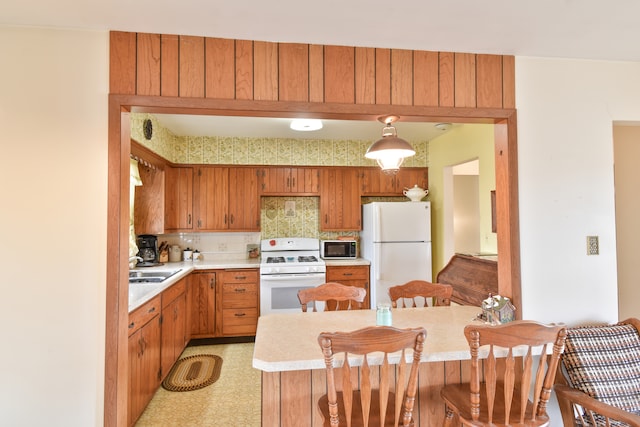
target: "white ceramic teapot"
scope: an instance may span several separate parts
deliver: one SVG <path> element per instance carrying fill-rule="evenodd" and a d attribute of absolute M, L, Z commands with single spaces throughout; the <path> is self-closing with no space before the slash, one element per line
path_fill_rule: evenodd
<path fill-rule="evenodd" d="M 405 188 L 403 191 L 403 195 L 404 195 L 414 202 L 418 202 L 422 200 L 428 194 L 428 190 L 425 190 L 421 188 L 416 184 L 413 188 L 407 189 L 409 188 Z"/>

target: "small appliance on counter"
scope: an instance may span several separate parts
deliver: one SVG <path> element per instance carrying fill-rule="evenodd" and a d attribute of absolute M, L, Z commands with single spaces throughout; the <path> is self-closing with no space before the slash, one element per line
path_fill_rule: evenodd
<path fill-rule="evenodd" d="M 142 258 L 143 261 L 138 263 L 136 267 L 148 267 L 160 265 L 159 260 L 159 254 L 158 247 L 157 236 L 153 235 L 139 235 L 136 242 L 139 250 L 137 255 Z"/>
<path fill-rule="evenodd" d="M 358 246 L 356 240 L 349 240 L 338 239 L 334 240 L 324 240 L 320 241 L 320 254 L 322 259 L 354 259 L 358 257 Z"/>

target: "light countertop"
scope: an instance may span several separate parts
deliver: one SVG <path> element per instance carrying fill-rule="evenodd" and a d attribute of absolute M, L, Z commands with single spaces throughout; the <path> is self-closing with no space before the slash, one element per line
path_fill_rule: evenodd
<path fill-rule="evenodd" d="M 151 272 L 156 271 L 179 270 L 179 272 L 160 283 L 129 283 L 129 302 L 128 311 L 131 312 L 168 288 L 193 271 L 201 270 L 226 269 L 259 268 L 260 259 L 238 259 L 236 260 L 217 260 L 219 261 L 206 260 L 182 262 L 169 262 L 159 266 L 151 267 L 140 267 L 129 271 L 142 271 Z"/>
<path fill-rule="evenodd" d="M 321 332 L 349 331 L 376 325 L 376 310 L 352 310 L 346 311 L 270 314 L 259 317 L 254 350 L 253 367 L 268 372 L 274 372 L 325 368 L 324 362 L 317 338 Z M 480 307 L 466 306 L 412 308 L 392 309 L 393 326 L 398 328 L 425 327 L 427 334 L 422 361 L 429 362 L 470 359 L 469 347 L 463 332 L 465 326 L 479 320 L 474 320 L 481 311 Z"/>

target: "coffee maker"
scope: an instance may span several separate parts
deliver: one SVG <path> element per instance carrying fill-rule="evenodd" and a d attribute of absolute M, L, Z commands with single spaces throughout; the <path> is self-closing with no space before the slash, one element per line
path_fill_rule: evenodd
<path fill-rule="evenodd" d="M 138 267 L 147 266 L 153 266 L 158 265 L 158 251 L 157 236 L 153 235 L 139 235 L 136 242 L 139 250 L 137 255 L 142 258 L 143 261 L 137 264 Z"/>

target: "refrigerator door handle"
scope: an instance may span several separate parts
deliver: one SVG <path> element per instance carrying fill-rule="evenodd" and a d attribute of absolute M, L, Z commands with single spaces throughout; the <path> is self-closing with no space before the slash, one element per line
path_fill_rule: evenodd
<path fill-rule="evenodd" d="M 374 219 L 373 223 L 375 228 L 373 231 L 373 241 L 375 242 L 379 242 L 382 240 L 381 231 L 381 209 L 380 205 L 375 205 L 374 216 L 373 220 Z"/>
<path fill-rule="evenodd" d="M 380 260 L 381 250 L 379 249 L 375 251 L 374 250 L 375 258 L 374 267 L 375 271 L 374 272 L 376 280 L 378 281 L 381 279 L 380 270 Z"/>

